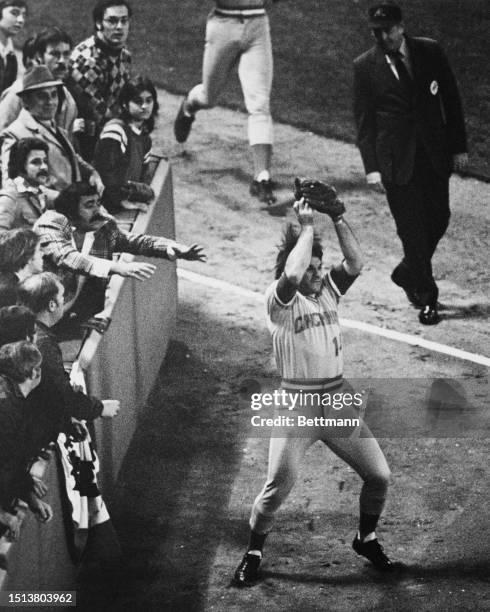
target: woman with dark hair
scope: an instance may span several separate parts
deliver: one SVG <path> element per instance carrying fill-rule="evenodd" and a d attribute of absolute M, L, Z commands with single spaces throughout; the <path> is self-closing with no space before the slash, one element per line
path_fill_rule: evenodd
<path fill-rule="evenodd" d="M 96 146 L 94 161 L 94 166 L 100 174 L 105 186 L 102 202 L 109 212 L 114 213 L 124 209 L 147 210 L 147 203 L 155 196 L 149 184 L 148 163 L 152 143 L 150 135 L 153 129 L 158 109 L 157 93 L 152 82 L 144 77 L 138 76 L 125 83 L 119 95 L 119 102 L 121 109 L 119 118 L 110 120 L 105 124 Z"/>

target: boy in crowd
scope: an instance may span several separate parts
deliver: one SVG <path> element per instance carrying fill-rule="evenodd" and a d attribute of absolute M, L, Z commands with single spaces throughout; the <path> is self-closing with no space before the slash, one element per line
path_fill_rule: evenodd
<path fill-rule="evenodd" d="M 27 6 L 25 0 L 5 0 L 0 2 L 0 93 L 12 84 L 17 79 L 18 63 L 13 44 L 13 38 L 19 34 L 24 27 L 27 10 Z"/>

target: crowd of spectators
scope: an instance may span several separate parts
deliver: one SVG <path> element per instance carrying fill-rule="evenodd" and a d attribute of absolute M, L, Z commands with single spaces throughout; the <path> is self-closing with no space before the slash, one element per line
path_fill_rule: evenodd
<path fill-rule="evenodd" d="M 155 195 L 150 185 L 151 135 L 158 111 L 157 93 L 150 79 L 131 73 L 131 55 L 126 46 L 132 12 L 126 0 L 98 0 L 93 9 L 94 35 L 75 45 L 69 35 L 59 27 L 48 27 L 26 39 L 22 51 L 23 75 L 20 71 L 12 40 L 23 30 L 29 8 L 24 0 L 0 0 L 0 132 L 1 154 L 0 225 L 0 536 L 14 541 L 20 534 L 22 510 L 29 508 L 42 523 L 53 517 L 47 487 L 31 467 L 50 450 L 54 450 L 59 436 L 73 450 L 63 460 L 77 455 L 72 446 L 87 440 L 93 419 L 116 417 L 120 406 L 119 400 L 90 397 L 83 388 L 74 384 L 65 370 L 63 348 L 58 339 L 68 328 L 76 335 L 85 327 L 106 331 L 106 289 L 111 276 L 118 275 L 143 281 L 150 278 L 157 267 L 148 263 L 116 259 L 121 252 L 167 259 L 205 260 L 201 246 L 194 244 L 190 246 L 160 236 L 136 235 L 122 229 L 113 215 L 126 208 L 146 213 Z M 68 486 L 79 493 L 82 489 L 74 465 Z M 89 479 L 92 489 L 96 489 L 94 474 Z"/>

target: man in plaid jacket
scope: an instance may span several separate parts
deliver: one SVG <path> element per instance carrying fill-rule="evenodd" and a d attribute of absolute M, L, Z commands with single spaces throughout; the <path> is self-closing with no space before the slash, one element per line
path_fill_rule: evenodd
<path fill-rule="evenodd" d="M 105 288 L 111 275 L 116 274 L 142 281 L 151 277 L 157 266 L 144 262 L 113 260 L 113 253 L 126 253 L 167 259 L 173 261 L 178 258 L 190 260 L 205 261 L 201 246 L 195 244 L 188 246 L 166 238 L 142 234 L 133 235 L 118 228 L 114 217 L 105 215 L 95 188 L 87 183 L 81 182 L 72 185 L 63 190 L 54 202 L 54 210 L 46 211 L 35 223 L 34 230 L 39 234 L 46 267 L 60 276 L 65 287 L 65 313 L 77 304 L 74 310 L 79 318 L 83 320 L 103 310 Z"/>
<path fill-rule="evenodd" d="M 118 97 L 122 87 L 130 76 L 131 55 L 125 46 L 129 31 L 129 23 L 132 13 L 130 5 L 124 0 L 99 0 L 93 11 L 95 34 L 76 46 L 71 55 L 70 77 L 68 82 L 70 90 L 75 96 L 79 111 L 79 117 L 84 119 L 86 130 L 78 135 L 82 155 L 88 162 L 92 161 L 96 141 L 104 123 L 117 115 L 119 110 Z"/>

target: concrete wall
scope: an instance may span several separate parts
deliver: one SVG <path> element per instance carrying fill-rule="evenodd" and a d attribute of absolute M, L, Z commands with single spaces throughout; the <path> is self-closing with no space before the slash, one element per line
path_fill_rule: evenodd
<path fill-rule="evenodd" d="M 88 361 L 87 380 L 89 393 L 103 399 L 120 399 L 121 411 L 114 420 L 97 420 L 96 425 L 97 441 L 101 466 L 101 481 L 105 498 L 110 499 L 111 491 L 137 423 L 165 355 L 168 342 L 175 325 L 177 302 L 177 281 L 175 264 L 166 260 L 138 258 L 138 260 L 148 261 L 158 266 L 152 278 L 143 282 L 115 277 L 110 282 L 110 290 L 115 295 L 111 326 L 103 336 L 93 331 L 80 356 L 80 362 Z M 175 236 L 171 173 L 167 164 L 162 162 L 156 172 L 153 185 L 156 193 L 159 186 L 160 196 L 147 215 L 139 215 L 133 227 L 133 233 L 150 233 L 171 238 Z M 130 261 L 133 256 L 125 255 L 124 259 Z"/>
<path fill-rule="evenodd" d="M 19 541 L 11 545 L 0 539 L 0 554 L 6 562 L 7 572 L 0 570 L 0 590 L 14 591 L 68 590 L 75 584 L 76 568 L 71 559 L 69 552 L 63 519 L 63 512 L 60 488 L 59 472 L 55 452 L 50 452 L 51 458 L 45 470 L 43 478 L 49 489 L 47 497 L 54 513 L 54 519 L 46 524 L 40 524 L 28 510 L 26 512 Z"/>

